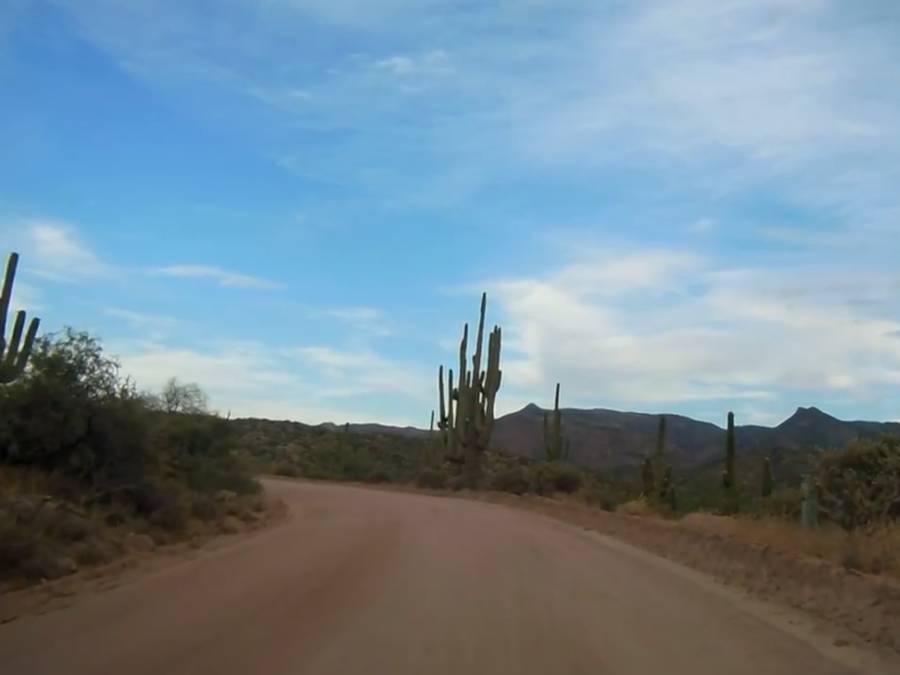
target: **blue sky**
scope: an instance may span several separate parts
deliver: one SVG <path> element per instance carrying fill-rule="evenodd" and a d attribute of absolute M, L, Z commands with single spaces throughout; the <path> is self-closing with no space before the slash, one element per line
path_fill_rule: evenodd
<path fill-rule="evenodd" d="M 280 418 L 425 424 L 436 397 L 436 365 L 453 362 L 462 322 L 474 318 L 481 289 L 490 293 L 490 319 L 504 325 L 504 386 L 497 406 L 506 413 L 533 400 L 546 405 L 560 379 L 565 405 L 676 412 L 719 422 L 731 408 L 743 422 L 777 423 L 800 405 L 815 405 L 846 418 L 900 419 L 900 6 L 892 0 L 660 0 L 635 3 L 526 0 L 486 3 L 407 0 L 54 1 L 8 0 L 0 7 L 0 241 L 23 254 L 15 303 L 40 314 L 48 331 L 71 325 L 96 333 L 143 387 L 154 390 L 170 375 L 205 386 L 218 410 Z"/>

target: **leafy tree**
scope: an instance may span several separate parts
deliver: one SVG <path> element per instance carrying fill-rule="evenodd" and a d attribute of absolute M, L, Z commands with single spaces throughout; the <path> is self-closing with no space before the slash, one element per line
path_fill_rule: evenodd
<path fill-rule="evenodd" d="M 173 376 L 164 385 L 160 399 L 163 411 L 170 413 L 203 414 L 208 413 L 208 399 L 204 391 L 195 383 L 181 383 Z"/>

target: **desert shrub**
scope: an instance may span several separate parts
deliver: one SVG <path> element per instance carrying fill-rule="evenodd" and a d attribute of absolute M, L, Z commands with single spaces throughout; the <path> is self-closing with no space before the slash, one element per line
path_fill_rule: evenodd
<path fill-rule="evenodd" d="M 415 481 L 417 486 L 426 489 L 444 489 L 447 485 L 447 477 L 445 473 L 437 469 L 429 468 L 425 468 L 418 473 Z"/>
<path fill-rule="evenodd" d="M 88 538 L 93 534 L 95 529 L 94 525 L 88 518 L 62 510 L 54 515 L 50 524 L 49 529 L 52 534 L 62 540 L 69 542 L 81 542 Z"/>
<path fill-rule="evenodd" d="M 511 468 L 491 475 L 488 485 L 489 489 L 504 492 L 520 495 L 524 494 L 529 491 L 530 485 L 529 481 L 524 472 L 521 468 Z"/>
<path fill-rule="evenodd" d="M 606 511 L 614 511 L 616 507 L 616 499 L 602 487 L 596 484 L 583 486 L 577 493 L 579 499 L 589 506 L 601 508 Z"/>
<path fill-rule="evenodd" d="M 101 565 L 110 562 L 116 558 L 119 553 L 119 549 L 114 545 L 108 542 L 96 539 L 82 542 L 73 548 L 71 552 L 74 559 L 79 566 L 92 566 Z"/>
<path fill-rule="evenodd" d="M 753 514 L 757 515 L 778 517 L 794 521 L 799 521 L 802 502 L 803 498 L 802 491 L 798 488 L 785 488 L 776 491 L 769 497 L 756 502 Z"/>
<path fill-rule="evenodd" d="M 900 515 L 900 437 L 885 437 L 877 440 L 856 440 L 844 451 L 827 452 L 820 458 L 815 476 L 819 489 L 819 510 L 821 515 L 849 531 L 876 523 L 896 520 Z"/>
<path fill-rule="evenodd" d="M 167 532 L 177 533 L 184 531 L 187 527 L 190 514 L 190 510 L 184 498 L 180 496 L 173 496 L 167 499 L 163 506 L 152 514 L 149 519 L 150 524 Z"/>
<path fill-rule="evenodd" d="M 582 485 L 582 474 L 576 467 L 554 463 L 543 463 L 532 468 L 530 479 L 532 491 L 540 495 L 551 495 L 559 491 L 568 494 L 576 492 Z"/>
<path fill-rule="evenodd" d="M 447 479 L 447 488 L 455 492 L 463 490 L 466 486 L 465 476 L 460 475 L 456 475 L 451 477 Z"/>
<path fill-rule="evenodd" d="M 205 522 L 211 521 L 220 517 L 221 511 L 219 504 L 216 499 L 208 495 L 197 495 L 192 499 L 191 510 L 192 515 L 198 519 Z"/>

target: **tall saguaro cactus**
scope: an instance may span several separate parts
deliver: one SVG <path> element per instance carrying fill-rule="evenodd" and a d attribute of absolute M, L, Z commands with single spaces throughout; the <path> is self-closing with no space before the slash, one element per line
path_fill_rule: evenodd
<path fill-rule="evenodd" d="M 724 491 L 724 506 L 727 513 L 736 513 L 739 509 L 739 500 L 735 469 L 736 441 L 735 432 L 734 413 L 729 411 L 726 438 L 726 451 L 725 468 L 722 473 L 722 480 Z"/>
<path fill-rule="evenodd" d="M 0 297 L 0 384 L 11 383 L 20 377 L 24 371 L 34 343 L 40 322 L 39 318 L 32 318 L 27 331 L 23 336 L 26 320 L 26 313 L 23 309 L 17 312 L 9 340 L 6 339 L 6 329 L 8 314 L 19 256 L 14 251 L 9 257 L 6 272 Z"/>
<path fill-rule="evenodd" d="M 570 441 L 563 437 L 561 415 L 561 411 L 559 406 L 560 398 L 560 384 L 557 382 L 555 393 L 555 400 L 552 421 L 548 420 L 548 413 L 544 414 L 543 428 L 544 432 L 545 454 L 548 462 L 566 461 L 569 457 L 570 447 Z"/>
<path fill-rule="evenodd" d="M 727 490 L 733 490 L 736 488 L 735 473 L 735 463 L 736 445 L 735 436 L 734 413 L 729 411 L 728 416 L 726 439 L 726 455 L 725 468 L 723 472 L 723 487 Z"/>
<path fill-rule="evenodd" d="M 440 427 L 449 459 L 463 462 L 465 482 L 470 487 L 477 487 L 480 480 L 483 456 L 489 446 L 494 424 L 495 400 L 501 384 L 500 360 L 502 333 L 500 326 L 495 326 L 489 335 L 486 367 L 482 368 L 485 318 L 488 294 L 484 293 L 482 297 L 479 321 L 471 371 L 468 366 L 468 324 L 465 324 L 459 352 L 459 368 L 457 385 L 454 389 L 453 370 L 449 370 L 446 402 L 443 378 L 443 365 L 439 370 L 438 382 L 440 393 Z"/>
<path fill-rule="evenodd" d="M 667 423 L 665 415 L 661 415 L 659 420 L 655 453 L 653 463 L 655 482 L 654 487 L 661 496 L 664 492 L 664 488 L 663 481 L 666 469 L 665 459 L 666 439 L 666 427 Z"/>

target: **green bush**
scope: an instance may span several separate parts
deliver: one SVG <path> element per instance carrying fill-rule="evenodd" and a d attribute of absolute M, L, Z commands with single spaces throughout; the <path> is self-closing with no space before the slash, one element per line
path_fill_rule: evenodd
<path fill-rule="evenodd" d="M 900 437 L 886 437 L 876 440 L 856 440 L 844 451 L 825 452 L 821 457 L 815 472 L 815 477 L 819 491 L 819 514 L 847 530 L 852 531 L 870 524 L 900 518 L 900 443 Z"/>

